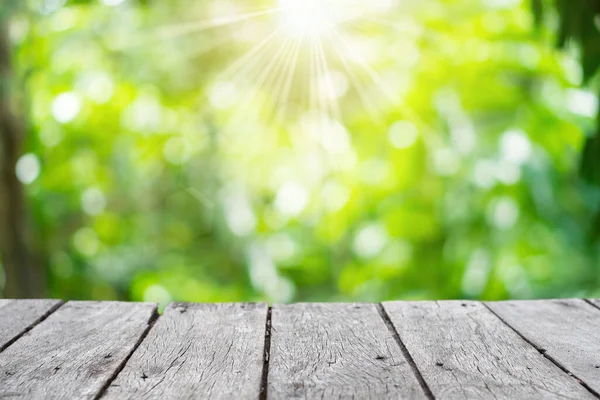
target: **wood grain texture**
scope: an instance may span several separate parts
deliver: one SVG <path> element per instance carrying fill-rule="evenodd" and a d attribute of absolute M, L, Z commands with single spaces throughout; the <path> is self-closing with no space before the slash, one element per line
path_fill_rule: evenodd
<path fill-rule="evenodd" d="M 272 311 L 271 350 L 270 354 L 267 397 L 271 399 L 308 398 L 407 399 L 424 399 L 425 395 L 393 335 L 373 304 L 297 304 L 293 305 L 274 305 Z"/>
<path fill-rule="evenodd" d="M 482 304 L 477 302 L 442 301 L 438 302 L 388 302 L 383 305 L 401 338 L 435 397 L 446 399 L 549 399 L 562 398 L 579 399 L 594 398 L 587 390 L 545 358 L 541 354 L 495 316 Z"/>
<path fill-rule="evenodd" d="M 3 350 L 22 334 L 36 324 L 63 303 L 59 300 L 20 300 L 0 299 L 0 351 Z"/>
<path fill-rule="evenodd" d="M 99 393 L 117 371 L 136 345 L 146 330 L 156 311 L 156 305 L 141 303 L 95 302 L 68 302 L 0 354 L 0 398 L 51 399 L 55 398 L 74 399 L 92 399 Z"/>
<path fill-rule="evenodd" d="M 268 309 L 267 304 L 191 304 L 179 303 L 168 306 L 151 331 L 107 391 L 105 399 L 166 399 L 185 398 L 236 399 L 258 399 L 260 395 L 266 325 Z"/>
<path fill-rule="evenodd" d="M 580 299 L 565 299 L 563 300 L 547 300 L 515 301 L 492 303 L 486 303 L 496 314 L 533 344 L 547 355 L 587 384 L 595 393 L 600 393 L 600 310 Z"/>

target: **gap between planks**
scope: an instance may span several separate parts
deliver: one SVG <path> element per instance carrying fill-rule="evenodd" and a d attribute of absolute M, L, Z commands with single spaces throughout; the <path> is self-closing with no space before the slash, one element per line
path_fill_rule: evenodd
<path fill-rule="evenodd" d="M 599 310 L 600 310 L 600 305 L 589 299 L 581 299 L 585 302 L 595 308 Z"/>
<path fill-rule="evenodd" d="M 261 382 L 260 396 L 259 400 L 266 400 L 268 393 L 268 381 L 269 365 L 271 345 L 271 329 L 272 307 L 269 305 L 268 309 L 265 327 L 265 334 L 263 354 L 263 366 Z"/>
<path fill-rule="evenodd" d="M 384 308 L 381 303 L 377 303 L 376 307 L 380 315 L 384 322 L 411 368 L 419 383 L 427 398 L 431 400 L 434 400 L 435 398 L 429 386 L 423 377 L 410 353 L 402 341 L 392 322 Z"/>
<path fill-rule="evenodd" d="M 160 316 L 157 309 L 155 308 L 146 328 L 130 352 L 123 360 L 119 366 L 109 378 L 106 382 L 104 386 L 100 389 L 98 393 L 94 398 L 94 400 L 97 400 L 104 396 L 104 395 L 110 386 L 124 368 L 127 363 L 132 356 L 142 343 L 147 336 L 158 320 Z"/>
<path fill-rule="evenodd" d="M 512 330 L 518 335 L 526 342 L 540 353 L 544 357 L 554 364 L 558 368 L 564 372 L 571 377 L 579 384 L 595 397 L 600 399 L 600 394 L 593 389 L 581 379 L 569 370 L 557 360 L 548 354 L 547 353 L 546 349 L 540 347 L 536 345 L 529 339 L 519 331 L 511 325 L 503 318 L 494 311 L 487 303 L 482 301 L 481 304 L 486 308 L 503 323 Z M 596 305 L 589 301 L 585 299 L 584 300 L 587 304 L 600 311 Z"/>
<path fill-rule="evenodd" d="M 19 339 L 29 332 L 55 312 L 67 302 L 60 300 L 57 304 L 48 310 L 36 320 L 27 327 L 22 331 L 10 340 L 0 347 L 0 353 L 5 350 L 13 344 Z M 20 300 L 14 299 L 10 299 L 13 301 L 18 301 Z"/>

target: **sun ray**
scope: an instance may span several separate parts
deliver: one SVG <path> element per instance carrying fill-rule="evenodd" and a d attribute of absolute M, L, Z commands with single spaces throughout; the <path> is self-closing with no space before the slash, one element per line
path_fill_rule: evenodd
<path fill-rule="evenodd" d="M 339 31 L 333 30 L 333 33 L 339 40 L 345 48 L 353 61 L 365 71 L 379 90 L 389 99 L 387 100 L 393 101 L 394 96 L 387 88 L 385 84 L 375 70 L 359 56 L 356 53 L 356 52 L 344 37 L 337 32 Z"/>
<path fill-rule="evenodd" d="M 355 90 L 359 97 L 359 98 L 365 109 L 371 118 L 380 123 L 383 121 L 383 117 L 378 109 L 374 107 L 370 98 L 370 94 L 364 83 L 360 79 L 350 64 L 350 62 L 346 53 L 342 51 L 341 46 L 338 46 L 335 42 L 333 36 L 329 35 L 328 38 L 330 40 L 331 46 L 338 57 L 349 77 Z"/>
<path fill-rule="evenodd" d="M 223 79 L 231 79 L 231 77 L 237 74 L 242 70 L 248 69 L 254 66 L 261 57 L 257 57 L 280 36 L 283 28 L 279 28 L 266 37 L 261 41 L 255 45 L 241 57 L 234 62 L 224 71 L 219 75 Z"/>
<path fill-rule="evenodd" d="M 274 72 L 281 68 L 282 58 L 290 48 L 290 43 L 294 40 L 289 37 L 284 37 L 283 42 L 275 51 L 275 52 L 265 64 L 260 64 L 258 61 L 266 56 L 267 50 L 263 51 L 261 55 L 256 55 L 258 60 L 243 73 L 239 72 L 230 78 L 233 82 L 237 81 L 243 76 L 253 86 L 247 90 L 243 100 L 239 102 L 241 106 L 237 108 L 236 113 L 241 118 L 247 118 L 246 112 L 250 106 L 257 111 L 256 116 L 260 115 L 265 111 L 263 110 L 265 99 L 264 93 L 257 103 L 256 99 L 261 91 L 264 92 L 270 79 L 274 79 Z M 259 70 L 250 77 L 250 70 Z M 274 41 L 272 47 L 276 46 Z"/>
<path fill-rule="evenodd" d="M 327 87 L 326 91 L 325 98 L 329 104 L 330 112 L 331 114 L 336 120 L 341 121 L 342 119 L 341 111 L 338 102 L 336 90 L 326 56 L 323 46 L 323 42 L 319 39 L 316 44 L 317 53 L 325 83 L 324 83 Z"/>
<path fill-rule="evenodd" d="M 255 11 L 237 15 L 216 17 L 203 20 L 181 23 L 167 25 L 155 28 L 150 31 L 143 32 L 138 36 L 133 37 L 126 42 L 113 46 L 117 50 L 124 50 L 152 45 L 161 42 L 179 38 L 183 36 L 200 33 L 214 29 L 231 26 L 249 21 L 280 12 L 281 8 L 278 7 L 265 10 Z"/>
<path fill-rule="evenodd" d="M 323 121 L 324 113 L 322 109 L 322 103 L 318 84 L 320 76 L 320 71 L 318 66 L 317 55 L 315 45 L 315 41 L 311 38 L 310 45 L 311 85 L 311 109 L 317 116 L 319 123 L 319 130 L 323 129 Z"/>
<path fill-rule="evenodd" d="M 282 120 L 285 118 L 289 106 L 291 90 L 296 71 L 303 38 L 301 36 L 295 44 L 294 50 L 287 69 L 287 74 L 282 82 L 281 89 L 276 98 L 276 104 L 280 105 L 277 112 L 276 119 Z"/>
<path fill-rule="evenodd" d="M 270 94 L 274 98 L 274 94 L 277 89 L 277 84 L 280 80 L 286 66 L 287 62 L 294 50 L 296 39 L 290 37 L 285 40 L 280 49 L 263 72 L 260 78 L 256 83 L 256 89 L 261 90 L 266 94 Z M 260 112 L 265 112 L 268 116 L 269 110 L 265 106 L 266 96 L 263 96 L 260 103 L 257 106 Z"/>
<path fill-rule="evenodd" d="M 433 129 L 409 106 L 402 102 L 398 102 L 395 96 L 387 88 L 386 84 L 376 71 L 367 63 L 358 56 L 356 54 L 345 38 L 337 32 L 335 30 L 334 33 L 350 54 L 352 58 L 368 75 L 379 90 L 386 98 L 389 103 L 401 108 L 400 111 L 410 119 L 429 129 Z"/>
<path fill-rule="evenodd" d="M 211 19 L 178 24 L 165 26 L 158 28 L 153 32 L 156 37 L 160 39 L 171 39 L 194 33 L 198 33 L 204 31 L 236 24 L 282 11 L 280 8 L 272 8 L 270 9 L 237 15 L 216 17 Z"/>
<path fill-rule="evenodd" d="M 327 97 L 328 93 L 322 89 L 322 83 L 325 79 L 325 74 L 322 67 L 318 45 L 320 39 L 316 38 L 312 42 L 314 57 L 314 68 L 316 76 L 315 83 L 316 94 L 318 105 L 318 112 L 321 123 L 321 130 L 320 134 L 323 136 L 329 134 L 329 128 L 333 122 L 333 118 Z M 324 137 L 321 138 L 323 141 Z"/>
<path fill-rule="evenodd" d="M 293 39 L 293 43 L 288 52 L 285 56 L 277 72 L 274 76 L 271 87 L 272 101 L 274 108 L 270 114 L 275 120 L 281 120 L 279 113 L 286 109 L 288 98 L 285 97 L 285 93 L 287 82 L 294 77 L 293 76 L 301 43 L 301 38 Z"/>

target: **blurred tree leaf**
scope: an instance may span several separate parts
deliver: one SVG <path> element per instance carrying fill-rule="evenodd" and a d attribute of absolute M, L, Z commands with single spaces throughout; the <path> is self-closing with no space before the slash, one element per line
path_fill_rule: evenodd
<path fill-rule="evenodd" d="M 584 82 L 588 83 L 598 72 L 600 68 L 600 0 L 580 0 L 576 2 L 569 0 L 554 0 L 554 4 L 558 13 L 559 21 L 559 30 L 557 40 L 558 47 L 563 49 L 573 42 L 579 49 Z M 596 133 L 587 139 L 581 157 L 581 174 L 584 179 L 596 185 L 600 185 L 600 143 L 599 134 Z M 542 23 L 544 14 L 549 4 L 541 0 L 532 0 L 532 10 L 535 20 L 538 25 Z"/>

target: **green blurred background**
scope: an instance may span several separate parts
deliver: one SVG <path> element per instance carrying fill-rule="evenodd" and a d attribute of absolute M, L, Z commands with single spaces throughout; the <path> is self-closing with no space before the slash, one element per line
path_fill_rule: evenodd
<path fill-rule="evenodd" d="M 303 36 L 297 33 L 323 16 L 302 14 L 292 0 L 168 0 L 3 0 L 0 10 L 0 262 L 5 296 L 169 302 L 173 301 L 376 301 L 388 299 L 517 298 L 600 296 L 600 140 L 596 140 L 600 65 L 599 1 L 444 0 L 345 2 L 331 0 L 324 16 L 335 23 Z"/>

